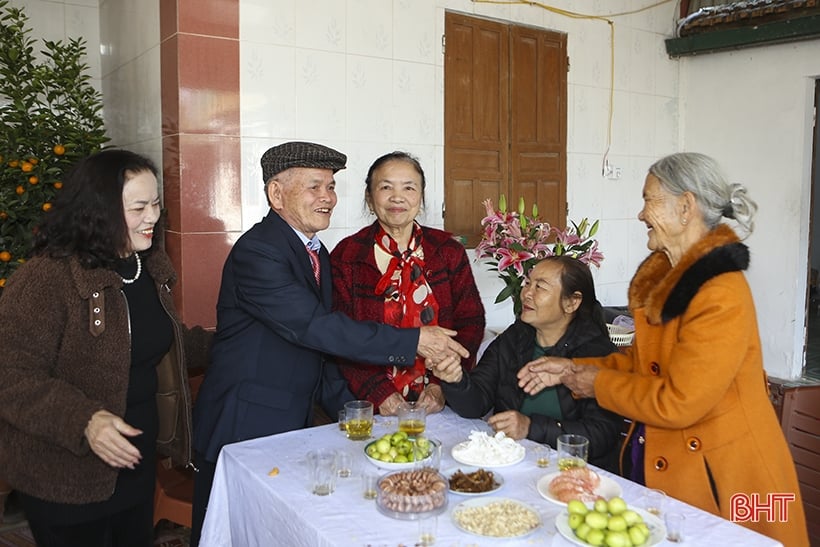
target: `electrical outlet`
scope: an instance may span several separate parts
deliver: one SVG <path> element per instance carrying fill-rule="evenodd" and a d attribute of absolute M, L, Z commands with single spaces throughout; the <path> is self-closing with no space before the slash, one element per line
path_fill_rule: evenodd
<path fill-rule="evenodd" d="M 621 168 L 613 166 L 608 160 L 604 162 L 603 174 L 604 178 L 611 180 L 619 180 L 621 177 Z"/>
<path fill-rule="evenodd" d="M 622 169 L 619 167 L 613 165 L 607 161 L 606 161 L 603 168 L 603 173 L 604 178 L 611 180 L 619 180 L 622 175 Z"/>

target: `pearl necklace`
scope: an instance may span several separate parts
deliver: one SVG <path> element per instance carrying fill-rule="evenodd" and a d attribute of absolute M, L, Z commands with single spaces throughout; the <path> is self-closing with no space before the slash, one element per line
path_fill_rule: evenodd
<path fill-rule="evenodd" d="M 136 263 L 137 267 L 136 273 L 132 279 L 128 279 L 121 277 L 123 284 L 132 284 L 140 277 L 142 269 L 141 259 L 138 253 L 133 253 L 136 259 Z"/>

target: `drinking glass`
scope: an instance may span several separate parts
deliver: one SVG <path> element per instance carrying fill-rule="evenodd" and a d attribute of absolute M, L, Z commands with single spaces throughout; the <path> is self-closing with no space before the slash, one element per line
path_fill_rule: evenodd
<path fill-rule="evenodd" d="M 572 434 L 565 434 L 559 436 L 557 440 L 557 448 L 558 468 L 562 471 L 575 467 L 585 467 L 588 458 L 589 440 L 584 436 Z"/>
<path fill-rule="evenodd" d="M 337 453 L 336 465 L 337 475 L 342 478 L 350 477 L 353 473 L 353 456 L 347 450 L 342 450 Z"/>
<path fill-rule="evenodd" d="M 347 437 L 352 440 L 365 440 L 371 437 L 373 422 L 373 403 L 363 400 L 348 401 L 345 405 L 345 425 Z"/>
<path fill-rule="evenodd" d="M 335 489 L 335 481 L 337 472 L 336 468 L 337 454 L 335 450 L 326 448 L 320 448 L 308 452 L 307 457 L 308 467 L 311 489 L 314 494 L 322 496 L 331 494 Z"/>
<path fill-rule="evenodd" d="M 683 541 L 684 537 L 684 531 L 685 515 L 678 513 L 667 513 L 665 516 L 665 520 L 667 531 L 667 540 L 674 543 L 679 543 Z"/>
<path fill-rule="evenodd" d="M 537 444 L 532 450 L 535 463 L 537 467 L 541 468 L 545 468 L 549 467 L 550 463 L 550 447 L 546 445 L 542 444 Z"/>
<path fill-rule="evenodd" d="M 427 437 L 420 436 L 416 438 L 414 450 L 414 460 L 416 463 L 415 468 L 434 468 L 437 472 L 440 468 L 442 448 L 442 442 L 436 439 Z"/>
<path fill-rule="evenodd" d="M 377 474 L 369 471 L 364 471 L 361 479 L 362 483 L 362 494 L 365 499 L 371 500 L 376 499 L 378 493 L 377 488 L 379 477 Z"/>
<path fill-rule="evenodd" d="M 397 411 L 399 431 L 403 431 L 410 437 L 414 437 L 423 433 L 426 425 L 426 410 L 416 402 L 403 402 L 398 407 Z"/>
<path fill-rule="evenodd" d="M 437 530 L 437 517 L 435 516 L 428 517 L 419 519 L 419 536 L 418 545 L 427 547 L 425 546 L 435 545 Z"/>
<path fill-rule="evenodd" d="M 657 516 L 660 516 L 663 512 L 667 497 L 666 493 L 661 490 L 655 489 L 648 489 L 643 494 L 641 501 L 642 507 L 648 512 Z"/>

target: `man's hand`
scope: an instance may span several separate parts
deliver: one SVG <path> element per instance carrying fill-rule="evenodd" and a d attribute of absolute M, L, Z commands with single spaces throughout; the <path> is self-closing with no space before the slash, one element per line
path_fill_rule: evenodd
<path fill-rule="evenodd" d="M 431 383 L 427 385 L 419 396 L 418 403 L 421 407 L 425 409 L 427 414 L 439 412 L 445 407 L 445 398 L 442 390 L 439 385 Z"/>
<path fill-rule="evenodd" d="M 518 385 L 527 393 L 531 395 L 535 395 L 545 388 L 549 387 L 562 383 L 562 376 L 567 374 L 573 372 L 573 365 L 571 360 L 566 358 L 548 357 L 541 357 L 537 359 L 529 362 L 522 367 L 517 374 L 519 380 Z"/>
<path fill-rule="evenodd" d="M 495 414 L 488 419 L 488 423 L 496 432 L 503 431 L 507 436 L 516 440 L 520 440 L 526 438 L 529 432 L 531 421 L 529 417 L 517 411 L 510 410 Z"/>
<path fill-rule="evenodd" d="M 457 354 L 464 358 L 469 357 L 469 352 L 458 342 L 452 338 L 458 332 L 437 326 L 425 326 L 419 328 L 420 332 L 417 351 L 418 355 L 426 359 L 432 359 L 436 363 L 445 357 L 450 355 Z"/>
<path fill-rule="evenodd" d="M 437 361 L 430 358 L 426 359 L 425 364 L 428 369 L 437 377 L 441 380 L 450 383 L 456 383 L 461 381 L 463 374 L 463 370 L 461 364 L 461 357 L 455 353 Z"/>

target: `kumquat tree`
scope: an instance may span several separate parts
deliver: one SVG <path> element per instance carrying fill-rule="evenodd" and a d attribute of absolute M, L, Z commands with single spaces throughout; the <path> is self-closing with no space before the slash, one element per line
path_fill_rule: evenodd
<path fill-rule="evenodd" d="M 102 108 L 101 94 L 91 84 L 85 57 L 85 43 L 83 39 L 70 39 L 65 42 L 42 40 L 42 50 L 35 52 L 37 41 L 30 37 L 31 29 L 25 27 L 28 19 L 22 9 L 10 7 L 8 0 L 0 0 L 0 97 L 0 291 L 16 268 L 28 258 L 36 227 L 52 206 L 53 200 L 61 188 L 64 175 L 78 159 L 99 150 L 107 140 L 100 112 Z"/>

